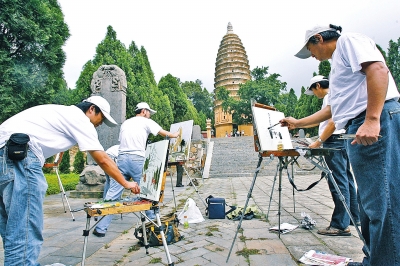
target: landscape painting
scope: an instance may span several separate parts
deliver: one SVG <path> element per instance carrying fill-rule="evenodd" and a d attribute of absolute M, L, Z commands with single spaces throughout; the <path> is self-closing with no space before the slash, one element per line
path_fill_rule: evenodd
<path fill-rule="evenodd" d="M 193 125 L 193 120 L 190 120 L 172 124 L 170 128 L 170 132 L 173 133 L 179 130 L 180 134 L 177 138 L 171 138 L 170 141 L 169 162 L 184 161 L 188 159 L 189 155 Z"/>
<path fill-rule="evenodd" d="M 142 177 L 140 183 L 140 197 L 146 199 L 155 201 L 159 201 L 162 182 L 163 177 L 164 173 L 168 149 L 169 140 L 164 140 L 147 145 Z"/>
<path fill-rule="evenodd" d="M 255 127 L 259 141 L 261 151 L 274 151 L 278 150 L 278 144 L 283 146 L 284 150 L 293 148 L 289 132 L 288 127 L 281 127 L 279 121 L 285 117 L 282 112 L 276 111 L 271 110 L 260 107 L 252 106 L 252 110 Z"/>

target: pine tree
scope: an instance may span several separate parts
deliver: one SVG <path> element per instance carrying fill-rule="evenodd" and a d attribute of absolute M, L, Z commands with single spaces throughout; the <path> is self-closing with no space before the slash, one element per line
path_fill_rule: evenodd
<path fill-rule="evenodd" d="M 73 162 L 74 171 L 75 173 L 80 174 L 83 170 L 85 166 L 85 161 L 83 152 L 79 151 L 78 151 L 75 156 L 74 163 Z"/>
<path fill-rule="evenodd" d="M 59 166 L 59 171 L 64 174 L 66 174 L 70 173 L 70 157 L 69 150 L 68 150 L 63 153 L 63 156 Z"/>

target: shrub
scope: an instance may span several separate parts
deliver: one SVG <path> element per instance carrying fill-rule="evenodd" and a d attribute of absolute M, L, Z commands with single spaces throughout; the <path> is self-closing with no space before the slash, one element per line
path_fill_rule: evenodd
<path fill-rule="evenodd" d="M 63 155 L 62 159 L 60 163 L 59 168 L 60 173 L 66 174 L 70 173 L 70 157 L 69 150 L 68 150 L 64 152 Z"/>
<path fill-rule="evenodd" d="M 48 174 L 52 172 L 53 170 L 53 168 L 52 167 L 48 168 L 43 167 L 42 170 L 44 174 Z M 55 158 L 56 157 L 52 156 L 48 158 L 44 161 L 47 163 L 53 163 Z"/>
<path fill-rule="evenodd" d="M 74 173 L 80 174 L 83 170 L 85 166 L 85 161 L 83 152 L 79 151 L 78 151 L 75 156 L 75 157 L 73 165 L 74 169 Z"/>
<path fill-rule="evenodd" d="M 72 173 L 70 174 L 61 174 L 60 177 L 62 183 L 65 191 L 74 190 L 75 190 L 76 186 L 79 182 L 79 175 L 77 174 Z M 48 188 L 46 192 L 47 195 L 57 194 L 61 191 L 59 186 L 58 179 L 56 174 L 46 174 L 45 176 L 48 184 Z"/>

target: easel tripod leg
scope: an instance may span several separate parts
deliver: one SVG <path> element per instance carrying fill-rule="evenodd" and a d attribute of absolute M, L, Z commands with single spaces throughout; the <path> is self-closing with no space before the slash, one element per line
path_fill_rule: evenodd
<path fill-rule="evenodd" d="M 68 206 L 70 213 L 72 217 L 73 221 L 75 221 L 74 215 L 73 214 L 65 191 L 58 171 L 58 167 L 55 167 L 56 174 L 58 179 L 59 186 L 61 191 L 61 196 L 64 209 L 65 214 L 66 213 L 66 209 L 64 203 L 64 197 Z"/>
<path fill-rule="evenodd" d="M 81 266 L 84 266 L 85 264 L 86 251 L 87 247 L 89 233 L 90 231 L 90 221 L 91 217 L 88 213 L 87 216 L 86 228 L 83 232 L 84 240 L 84 244 L 82 258 Z"/>
<path fill-rule="evenodd" d="M 247 206 L 250 198 L 251 198 L 253 187 L 254 189 L 255 182 L 258 174 L 260 170 L 260 166 L 263 159 L 262 154 L 259 154 L 259 159 L 255 173 L 253 179 L 252 183 L 250 187 L 245 205 L 241 217 L 240 215 L 240 220 L 231 246 L 226 262 L 228 262 L 229 258 L 233 248 L 235 241 L 237 237 L 238 232 L 241 227 L 241 225 Z"/>
<path fill-rule="evenodd" d="M 198 191 L 197 186 L 193 183 L 191 178 L 185 166 L 183 166 L 183 168 L 190 182 L 194 188 L 197 194 L 202 202 L 207 209 L 208 206 L 207 205 L 200 195 Z"/>
<path fill-rule="evenodd" d="M 273 195 L 275 185 L 278 173 L 279 165 L 279 161 L 276 168 L 276 171 L 274 177 L 273 183 L 270 195 L 269 206 L 268 204 L 268 209 L 266 217 L 267 221 L 268 220 L 270 208 Z"/>
<path fill-rule="evenodd" d="M 159 207 L 157 207 L 156 211 L 155 209 L 156 215 L 157 224 L 160 228 L 160 233 L 162 240 L 166 255 L 168 263 L 169 266 L 173 266 L 174 264 L 172 261 L 169 251 L 167 243 L 165 236 L 164 230 L 168 231 L 168 228 L 166 228 L 164 229 L 161 223 L 159 212 Z"/>

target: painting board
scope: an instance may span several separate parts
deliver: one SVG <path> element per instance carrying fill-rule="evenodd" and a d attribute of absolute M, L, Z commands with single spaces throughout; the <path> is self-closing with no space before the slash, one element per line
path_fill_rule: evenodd
<path fill-rule="evenodd" d="M 163 178 L 165 170 L 165 165 L 167 156 L 169 140 L 163 140 L 154 143 L 148 144 L 146 150 L 145 161 L 143 169 L 142 176 L 140 182 L 140 197 L 146 199 L 155 201 L 159 201 Z"/>
<path fill-rule="evenodd" d="M 189 120 L 181 122 L 172 124 L 171 123 L 170 132 L 173 133 L 179 130 L 181 135 L 176 138 L 170 138 L 170 145 L 169 162 L 182 161 L 186 161 L 189 156 L 190 146 L 193 127 L 193 120 Z"/>
<path fill-rule="evenodd" d="M 281 143 L 283 144 L 283 149 L 293 149 L 288 127 L 283 127 L 279 124 L 269 129 L 268 128 L 276 124 L 285 117 L 283 113 L 278 111 L 266 109 L 261 107 L 257 107 L 252 104 L 252 110 L 254 122 L 254 126 L 256 130 L 260 146 L 261 151 L 274 151 L 278 150 L 278 144 Z"/>

